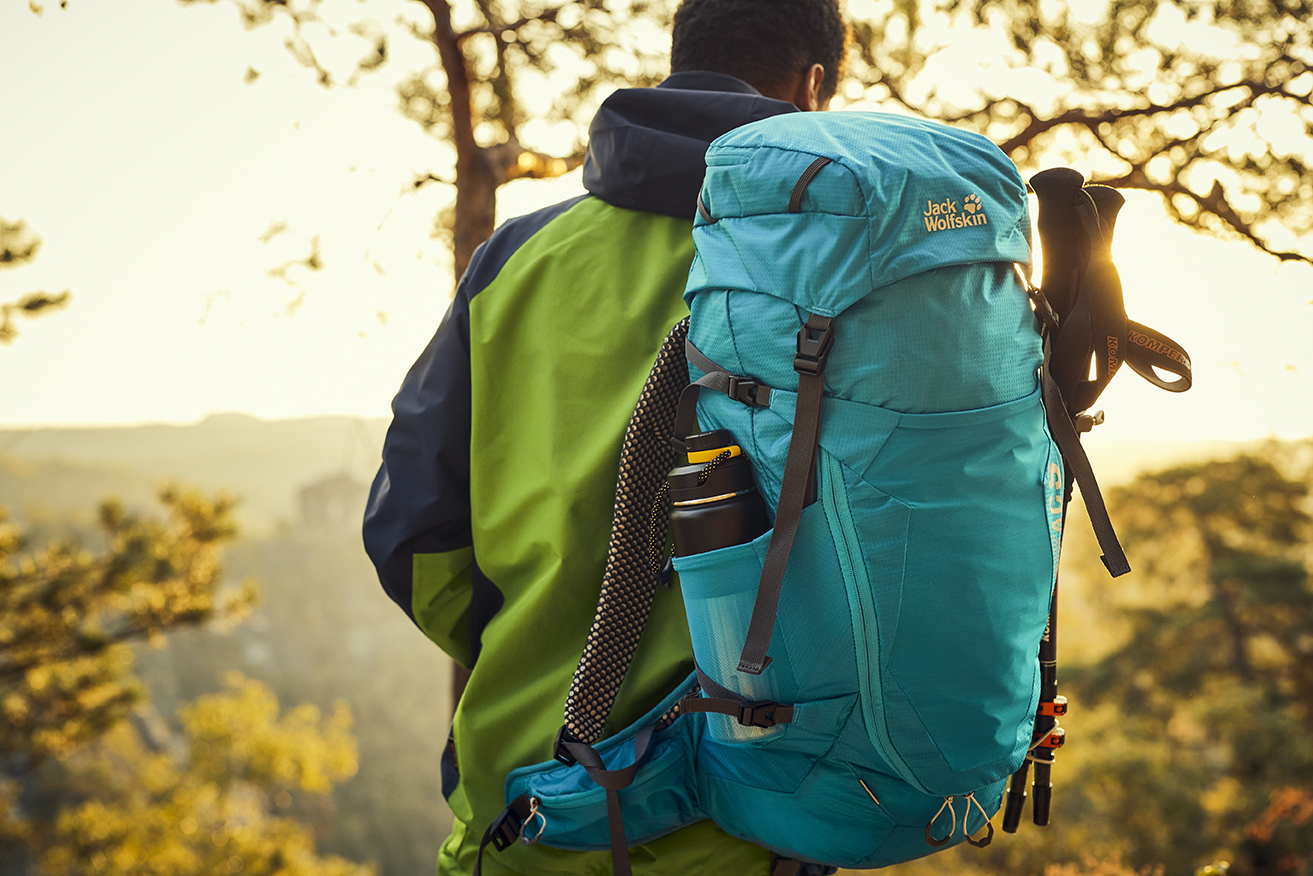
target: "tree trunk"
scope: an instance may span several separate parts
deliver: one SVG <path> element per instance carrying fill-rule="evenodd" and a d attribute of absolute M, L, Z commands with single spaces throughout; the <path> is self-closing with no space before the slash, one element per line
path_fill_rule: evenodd
<path fill-rule="evenodd" d="M 434 15 L 435 25 L 434 38 L 447 79 L 451 118 L 451 136 L 457 152 L 454 236 L 454 269 L 457 280 L 463 275 L 476 248 L 492 234 L 495 220 L 496 190 L 501 181 L 490 150 L 479 146 L 475 140 L 469 69 L 451 22 L 451 8 L 447 0 L 424 0 Z"/>
<path fill-rule="evenodd" d="M 492 150 L 481 147 L 475 141 L 469 70 L 451 21 L 451 8 L 447 0 L 425 0 L 435 19 L 434 38 L 447 79 L 451 118 L 451 136 L 457 151 L 455 216 L 453 234 L 454 272 L 457 283 L 464 274 L 477 247 L 493 233 L 495 222 L 496 191 L 502 180 L 492 157 Z M 453 716 L 469 678 L 469 671 L 453 662 L 450 685 Z"/>
<path fill-rule="evenodd" d="M 495 221 L 496 191 L 500 183 L 490 157 L 490 150 L 475 146 L 467 156 L 458 156 L 457 167 L 455 214 L 453 234 L 454 271 L 457 282 L 462 277 L 476 248 L 493 233 Z"/>

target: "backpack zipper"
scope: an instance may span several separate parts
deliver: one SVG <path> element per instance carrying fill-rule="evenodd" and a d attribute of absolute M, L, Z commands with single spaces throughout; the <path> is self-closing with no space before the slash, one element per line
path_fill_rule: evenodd
<path fill-rule="evenodd" d="M 836 551 L 837 558 L 847 591 L 853 622 L 853 634 L 860 688 L 857 693 L 861 703 L 870 741 L 884 760 L 898 772 L 902 778 L 922 792 L 929 793 L 895 750 L 886 725 L 876 713 L 876 704 L 884 700 L 878 658 L 873 665 L 869 649 L 879 647 L 878 628 L 873 637 L 871 628 L 875 623 L 875 608 L 865 561 L 860 552 L 860 540 L 851 516 L 839 460 L 823 448 L 818 448 L 823 486 L 820 490 Z"/>

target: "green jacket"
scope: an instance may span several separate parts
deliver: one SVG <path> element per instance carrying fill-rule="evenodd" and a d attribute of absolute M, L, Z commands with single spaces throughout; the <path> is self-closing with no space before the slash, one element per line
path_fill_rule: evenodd
<path fill-rule="evenodd" d="M 654 89 L 621 90 L 604 103 L 592 126 L 584 179 L 589 195 L 507 222 L 478 250 L 435 337 L 412 368 L 393 404 L 394 415 L 365 518 L 364 541 L 387 592 L 426 635 L 472 673 L 454 719 L 443 784 L 456 822 L 438 858 L 440 874 L 468 874 L 484 830 L 504 809 L 504 776 L 516 767 L 549 760 L 570 682 L 594 615 L 604 569 L 622 436 L 652 361 L 670 327 L 688 313 L 681 296 L 693 254 L 690 230 L 708 142 L 734 127 L 794 108 L 763 97 L 737 79 L 712 73 L 678 73 Z M 610 734 L 648 711 L 692 670 L 692 655 L 680 594 L 658 592 L 647 626 L 611 715 Z M 705 821 L 631 851 L 635 874 L 768 874 L 769 854 Z M 503 853 L 486 852 L 484 874 L 610 874 L 610 852 L 573 852 L 517 844 Z"/>

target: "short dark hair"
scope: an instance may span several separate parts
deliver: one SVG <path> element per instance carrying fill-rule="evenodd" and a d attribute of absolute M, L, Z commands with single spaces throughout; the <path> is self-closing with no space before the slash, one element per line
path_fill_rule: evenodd
<path fill-rule="evenodd" d="M 826 69 L 820 90 L 821 100 L 829 100 L 837 89 L 849 34 L 836 0 L 683 0 L 673 18 L 671 71 L 704 70 L 734 75 L 764 92 L 780 92 L 816 62 Z"/>

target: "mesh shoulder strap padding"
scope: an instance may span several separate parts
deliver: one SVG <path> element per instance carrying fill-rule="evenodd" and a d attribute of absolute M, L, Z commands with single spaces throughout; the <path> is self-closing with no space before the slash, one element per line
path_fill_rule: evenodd
<path fill-rule="evenodd" d="M 689 381 L 685 347 L 689 321 L 687 317 L 673 327 L 659 351 L 625 433 L 618 474 L 613 523 L 603 581 L 595 617 L 567 697 L 564 714 L 566 729 L 578 740 L 589 744 L 599 739 L 646 622 L 658 579 L 647 558 L 651 506 L 675 459 L 670 441 L 680 394 Z M 664 543 L 664 536 L 658 532 L 657 542 Z"/>

